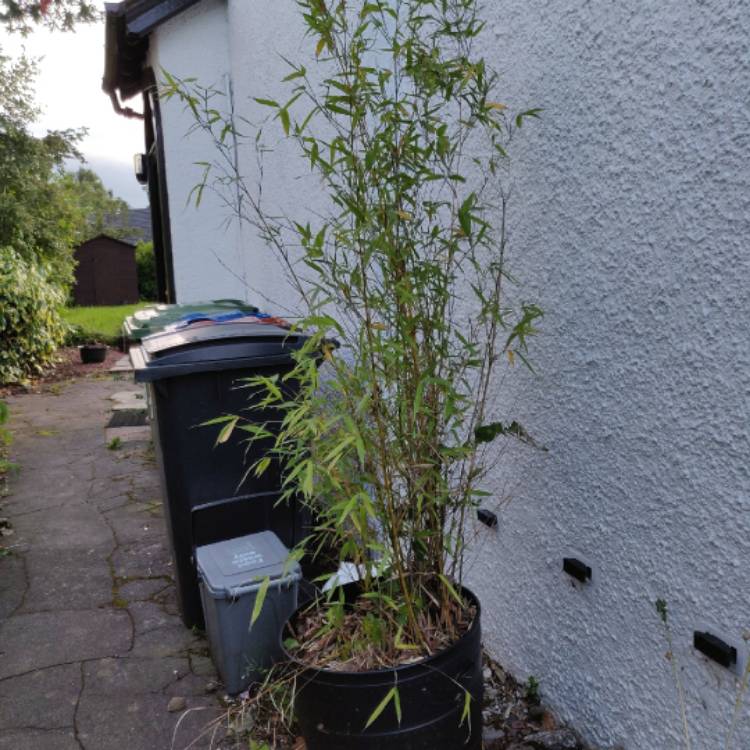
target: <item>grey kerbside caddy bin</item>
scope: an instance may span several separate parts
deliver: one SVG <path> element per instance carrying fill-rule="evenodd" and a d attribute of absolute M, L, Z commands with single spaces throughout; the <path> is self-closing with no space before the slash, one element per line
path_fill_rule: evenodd
<path fill-rule="evenodd" d="M 284 375 L 294 367 L 293 355 L 307 337 L 268 323 L 226 322 L 189 327 L 144 338 L 141 345 L 130 350 L 136 381 L 147 383 L 153 439 L 162 482 L 165 514 L 175 565 L 176 584 L 182 618 L 188 627 L 204 625 L 194 557 L 196 547 L 265 530 L 274 531 L 289 549 L 306 537 L 307 515 L 300 502 L 280 503 L 281 475 L 279 463 L 275 459 L 259 478 L 251 473 L 240 486 L 247 467 L 267 453 L 274 440 L 258 441 L 248 448 L 247 433 L 236 429 L 226 443 L 214 446 L 221 425 L 201 428 L 200 424 L 225 414 L 243 414 L 246 418 L 266 424 L 272 432 L 282 417 L 278 409 L 247 410 L 263 396 L 257 389 L 240 387 L 243 379 L 256 375 Z M 298 386 L 289 380 L 279 384 L 290 396 Z"/>
<path fill-rule="evenodd" d="M 240 693 L 252 683 L 262 680 L 266 670 L 281 657 L 279 641 L 282 627 L 297 607 L 298 585 L 301 575 L 300 564 L 288 560 L 288 551 L 274 533 L 267 531 L 200 547 L 195 551 L 207 633 L 214 662 L 230 695 Z M 270 579 L 258 618 L 250 625 L 257 594 L 265 579 Z"/>

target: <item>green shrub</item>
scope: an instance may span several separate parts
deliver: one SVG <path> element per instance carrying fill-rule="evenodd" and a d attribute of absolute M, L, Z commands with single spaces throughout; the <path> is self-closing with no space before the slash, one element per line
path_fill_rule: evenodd
<path fill-rule="evenodd" d="M 153 246 L 153 242 L 138 242 L 135 253 L 136 257 L 139 296 L 139 300 L 153 301 L 157 299 L 156 265 Z"/>
<path fill-rule="evenodd" d="M 0 383 L 22 382 L 30 376 L 41 373 L 53 361 L 55 350 L 63 342 L 67 327 L 60 317 L 60 310 L 65 300 L 65 292 L 50 280 L 47 272 L 43 266 L 28 263 L 10 247 L 0 247 L 0 343 Z"/>

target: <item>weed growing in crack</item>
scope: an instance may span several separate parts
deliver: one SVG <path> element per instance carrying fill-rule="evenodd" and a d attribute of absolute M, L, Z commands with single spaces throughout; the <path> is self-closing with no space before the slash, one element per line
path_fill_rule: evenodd
<path fill-rule="evenodd" d="M 677 690 L 684 750 L 693 750 L 692 737 L 688 722 L 688 713 L 684 685 L 681 678 L 680 667 L 675 653 L 673 635 L 669 619 L 669 612 L 666 600 L 660 598 L 655 601 L 655 608 L 664 628 L 668 649 L 665 656 L 670 663 L 675 684 Z M 733 744 L 735 732 L 739 722 L 744 697 L 750 683 L 750 657 L 746 662 L 745 668 L 741 677 L 735 698 L 733 713 L 726 739 L 723 746 L 723 750 L 738 750 Z M 743 635 L 744 641 L 750 641 L 750 630 Z"/>

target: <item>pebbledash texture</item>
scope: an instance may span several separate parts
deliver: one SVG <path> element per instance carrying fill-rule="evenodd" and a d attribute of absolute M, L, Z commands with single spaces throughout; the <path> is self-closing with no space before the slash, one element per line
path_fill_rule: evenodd
<path fill-rule="evenodd" d="M 510 267 L 546 313 L 534 377 L 518 371 L 503 384 L 503 404 L 550 451 L 542 453 L 511 446 L 495 467 L 489 488 L 500 519 L 496 531 L 477 525 L 482 540 L 469 567 L 469 583 L 482 598 L 486 645 L 517 677 L 538 676 L 544 698 L 596 744 L 660 750 L 680 745 L 679 709 L 655 601 L 661 597 L 669 603 L 676 655 L 681 663 L 694 744 L 708 747 L 727 734 L 736 685 L 735 675 L 707 661 L 691 648 L 693 630 L 709 630 L 737 646 L 741 668 L 748 654 L 741 634 L 750 627 L 744 593 L 750 589 L 750 568 L 745 564 L 750 527 L 745 396 L 750 386 L 750 272 L 748 203 L 750 171 L 746 157 L 750 126 L 744 110 L 750 62 L 745 46 L 750 22 L 741 4 L 713 0 L 697 3 L 544 4 L 514 1 L 486 4 L 487 26 L 479 42 L 492 66 L 500 71 L 508 104 L 544 107 L 544 126 L 526 134 L 513 152 Z M 146 64 L 233 93 L 236 115 L 258 122 L 265 114 L 251 97 L 274 95 L 271 84 L 288 73 L 282 58 L 298 59 L 302 32 L 294 4 L 203 0 L 150 31 Z M 184 207 L 212 145 L 198 135 L 184 138 L 193 120 L 177 101 L 163 103 L 161 115 L 177 292 L 182 301 L 240 294 L 244 282 L 292 309 L 295 302 L 270 254 L 235 227 L 215 233 L 226 214 L 219 200 L 207 193 L 198 211 Z M 296 214 L 301 199 L 313 213 L 321 192 L 290 144 L 279 143 L 266 164 L 264 200 Z M 563 557 L 583 559 L 593 570 L 592 582 L 581 586 L 562 572 Z M 736 747 L 750 746 L 747 710 L 734 738 Z M 255 175 L 255 153 L 239 154 L 241 171 Z"/>

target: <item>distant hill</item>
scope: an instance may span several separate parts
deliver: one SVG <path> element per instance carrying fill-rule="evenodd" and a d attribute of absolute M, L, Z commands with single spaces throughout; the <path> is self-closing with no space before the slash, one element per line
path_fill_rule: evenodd
<path fill-rule="evenodd" d="M 105 227 L 102 233 L 107 234 L 107 228 L 115 231 L 117 238 L 134 245 L 140 242 L 147 242 L 152 240 L 151 216 L 149 207 L 135 209 L 129 207 L 127 212 L 107 216 L 104 221 Z"/>

